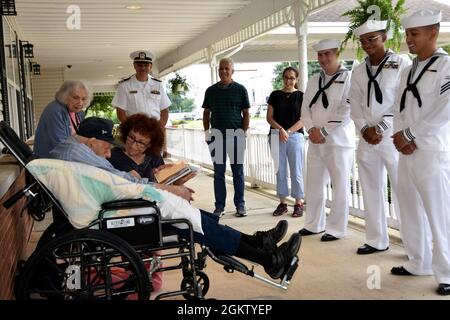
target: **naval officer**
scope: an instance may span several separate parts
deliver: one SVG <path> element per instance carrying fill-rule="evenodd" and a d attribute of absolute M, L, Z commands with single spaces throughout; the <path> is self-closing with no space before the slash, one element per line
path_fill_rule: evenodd
<path fill-rule="evenodd" d="M 162 82 L 154 78 L 149 75 L 152 68 L 154 57 L 152 53 L 145 50 L 131 52 L 130 57 L 133 61 L 133 65 L 136 72 L 134 75 L 122 81 L 119 85 L 116 93 L 112 101 L 112 105 L 116 108 L 118 117 L 121 123 L 129 116 L 138 113 L 144 113 L 160 121 L 161 126 L 165 127 L 168 119 L 169 107 L 171 103 L 167 95 Z"/>

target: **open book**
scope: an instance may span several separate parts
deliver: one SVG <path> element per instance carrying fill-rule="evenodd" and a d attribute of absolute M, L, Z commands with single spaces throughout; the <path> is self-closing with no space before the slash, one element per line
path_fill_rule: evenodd
<path fill-rule="evenodd" d="M 155 174 L 156 181 L 161 184 L 165 184 L 168 185 L 173 183 L 179 179 L 187 175 L 193 171 L 189 165 L 185 162 L 177 162 L 179 163 L 175 163 L 171 166 L 165 168 L 156 173 Z"/>

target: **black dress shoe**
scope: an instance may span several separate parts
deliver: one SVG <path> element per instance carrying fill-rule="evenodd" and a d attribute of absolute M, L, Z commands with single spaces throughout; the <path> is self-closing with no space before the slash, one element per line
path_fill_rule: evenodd
<path fill-rule="evenodd" d="M 266 249 L 269 250 L 275 248 L 278 242 L 279 242 L 283 239 L 287 232 L 288 228 L 288 224 L 287 220 L 280 220 L 275 227 L 269 230 L 265 231 L 258 231 L 254 233 L 254 238 L 256 242 L 258 248 Z"/>
<path fill-rule="evenodd" d="M 437 290 L 437 293 L 441 295 L 450 295 L 450 284 L 442 283 L 440 283 Z"/>
<path fill-rule="evenodd" d="M 357 250 L 357 254 L 361 255 L 374 253 L 376 252 L 380 252 L 385 251 L 389 249 L 389 247 L 388 247 L 384 249 L 378 249 L 371 246 L 367 244 L 364 244 L 364 245 L 358 248 Z"/>
<path fill-rule="evenodd" d="M 306 236 L 318 234 L 323 232 L 325 231 L 318 232 L 316 233 L 308 230 L 304 228 L 302 228 L 298 233 L 303 236 Z"/>
<path fill-rule="evenodd" d="M 272 255 L 270 264 L 263 267 L 267 274 L 274 279 L 281 278 L 285 273 L 287 268 L 289 267 L 293 257 L 296 256 L 300 248 L 301 242 L 301 237 L 298 233 L 294 233 L 287 242 L 285 242 L 278 247 L 273 250 L 271 254 Z"/>
<path fill-rule="evenodd" d="M 321 241 L 327 242 L 328 241 L 334 241 L 340 239 L 338 238 L 333 236 L 333 235 L 326 233 L 321 237 Z"/>
<path fill-rule="evenodd" d="M 395 275 L 405 276 L 409 276 L 414 275 L 411 273 L 402 266 L 398 266 L 400 267 L 394 267 L 391 269 L 391 273 Z"/>

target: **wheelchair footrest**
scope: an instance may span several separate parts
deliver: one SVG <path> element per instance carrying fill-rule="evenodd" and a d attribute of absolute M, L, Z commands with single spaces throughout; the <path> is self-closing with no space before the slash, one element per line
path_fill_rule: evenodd
<path fill-rule="evenodd" d="M 287 269 L 283 278 L 283 282 L 288 281 L 290 281 L 295 272 L 298 267 L 298 258 L 296 257 L 295 256 L 291 262 L 291 264 L 288 269 Z"/>
<path fill-rule="evenodd" d="M 244 273 L 248 273 L 249 271 L 248 267 L 244 264 L 233 257 L 228 255 L 222 254 L 220 254 L 216 256 L 219 262 L 223 265 L 225 270 L 230 273 L 234 271 L 235 270 L 237 270 Z"/>
<path fill-rule="evenodd" d="M 224 266 L 225 271 L 230 273 L 234 272 L 234 270 L 247 274 L 251 273 L 251 272 L 247 266 L 235 258 L 229 255 L 219 252 L 214 252 L 213 250 L 207 249 L 206 249 L 209 255 L 212 259 L 218 263 L 219 263 Z"/>

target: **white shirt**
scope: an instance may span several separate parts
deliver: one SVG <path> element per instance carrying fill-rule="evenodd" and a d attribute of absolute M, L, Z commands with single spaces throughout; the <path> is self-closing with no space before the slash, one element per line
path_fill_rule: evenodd
<path fill-rule="evenodd" d="M 407 83 L 407 79 L 409 72 L 416 64 L 405 69 L 401 76 L 401 80 L 395 104 L 394 127 L 394 132 L 402 130 L 407 138 L 413 138 L 415 143 L 419 149 L 424 150 L 450 152 L 450 57 L 440 48 L 434 53 L 440 55 L 438 59 L 427 69 L 416 86 L 420 95 L 422 105 L 420 108 L 418 101 L 409 90 L 406 95 L 404 111 L 400 112 L 400 104 L 402 95 Z M 412 83 L 416 79 L 423 68 L 431 58 L 417 63 L 417 67 L 412 78 Z"/>
<path fill-rule="evenodd" d="M 375 87 L 372 83 L 370 94 L 369 107 L 367 104 L 368 88 L 369 78 L 366 71 L 366 63 L 362 63 L 353 70 L 352 75 L 350 91 L 349 95 L 351 107 L 351 116 L 359 133 L 364 128 L 370 127 L 378 125 L 382 131 L 392 130 L 393 126 L 394 106 L 396 96 L 399 89 L 401 75 L 403 70 L 408 67 L 411 63 L 408 59 L 403 58 L 397 54 L 391 53 L 380 74 L 376 78 L 382 94 L 382 103 L 377 102 L 375 94 Z M 372 66 L 372 75 L 375 75 L 378 66 Z M 384 139 L 382 140 L 391 143 L 390 139 Z"/>
<path fill-rule="evenodd" d="M 154 79 L 149 76 L 148 80 L 144 82 L 138 80 L 134 74 L 133 76 L 119 84 L 117 91 L 112 101 L 112 105 L 115 107 L 119 107 L 125 111 L 127 116 L 142 112 L 158 120 L 160 119 L 160 112 L 170 106 L 171 102 L 166 93 L 162 82 Z"/>
<path fill-rule="evenodd" d="M 305 126 L 306 130 L 316 127 L 321 128 L 322 133 L 326 135 L 325 139 L 326 141 L 324 145 L 348 147 L 355 147 L 355 135 L 354 124 L 350 117 L 350 105 L 348 102 L 348 92 L 350 87 L 351 73 L 346 69 L 335 79 L 333 84 L 325 90 L 329 104 L 325 109 L 322 103 L 322 96 L 319 97 L 315 104 L 310 107 L 308 107 L 319 89 L 319 74 L 312 77 L 309 81 L 303 98 L 301 114 L 301 119 Z M 328 83 L 327 80 L 321 84 L 323 88 Z"/>

